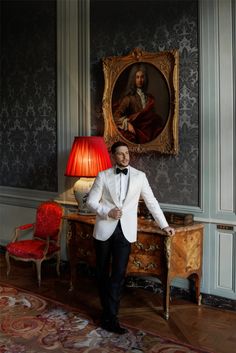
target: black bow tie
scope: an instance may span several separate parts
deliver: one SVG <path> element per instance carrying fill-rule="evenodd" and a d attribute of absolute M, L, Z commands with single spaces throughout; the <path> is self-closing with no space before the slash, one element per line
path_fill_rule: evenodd
<path fill-rule="evenodd" d="M 118 168 L 116 168 L 116 174 L 118 174 L 122 173 L 126 175 L 127 175 L 128 171 L 128 169 L 126 168 L 122 169 Z"/>

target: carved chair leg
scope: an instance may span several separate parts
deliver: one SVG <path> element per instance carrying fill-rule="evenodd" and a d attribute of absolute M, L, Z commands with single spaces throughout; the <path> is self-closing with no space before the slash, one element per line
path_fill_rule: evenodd
<path fill-rule="evenodd" d="M 6 250 L 5 257 L 7 265 L 7 278 L 9 276 L 10 270 L 11 269 L 10 262 L 10 258 L 8 250 L 7 252 Z"/>
<path fill-rule="evenodd" d="M 37 275 L 38 283 L 39 288 L 41 284 L 41 260 L 37 261 L 36 262 Z"/>
<path fill-rule="evenodd" d="M 58 277 L 60 276 L 60 254 L 57 255 L 57 260 L 56 269 Z"/>

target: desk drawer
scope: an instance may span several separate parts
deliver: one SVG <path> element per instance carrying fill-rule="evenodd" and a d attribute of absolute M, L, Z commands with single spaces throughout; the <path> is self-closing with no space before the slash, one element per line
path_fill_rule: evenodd
<path fill-rule="evenodd" d="M 71 241 L 70 246 L 71 252 L 73 253 L 73 257 L 78 259 L 79 262 L 84 262 L 91 266 L 95 266 L 95 253 L 93 239 L 93 226 L 89 224 L 77 223 L 76 221 L 73 226 L 75 227 L 74 234 L 76 234 Z"/>
<path fill-rule="evenodd" d="M 150 255 L 142 255 L 134 254 L 130 253 L 129 261 L 127 271 L 128 274 L 138 274 L 159 275 L 162 273 L 161 266 L 161 261 L 160 256 Z"/>
<path fill-rule="evenodd" d="M 159 256 L 159 253 L 163 251 L 164 245 L 164 241 L 163 237 L 160 236 L 147 233 L 139 233 L 137 239 L 136 243 L 132 243 L 132 252 L 133 254 L 154 255 Z"/>

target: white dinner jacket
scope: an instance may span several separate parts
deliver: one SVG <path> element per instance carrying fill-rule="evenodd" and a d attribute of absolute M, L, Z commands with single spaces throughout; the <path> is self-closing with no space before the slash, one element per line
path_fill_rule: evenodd
<path fill-rule="evenodd" d="M 155 197 L 149 184 L 145 173 L 129 166 L 129 183 L 127 193 L 122 208 L 122 216 L 120 220 L 123 233 L 126 238 L 129 242 L 135 242 L 137 238 L 137 218 L 138 204 L 140 197 L 142 198 L 160 228 L 164 228 L 168 226 L 168 224 L 156 198 Z M 96 213 L 96 222 L 94 228 L 93 236 L 99 240 L 106 240 L 112 235 L 119 221 L 109 217 L 108 214 L 111 209 L 115 207 L 120 207 L 116 192 L 115 177 L 115 168 L 110 168 L 99 173 L 89 193 L 87 200 L 87 205 L 92 211 Z"/>

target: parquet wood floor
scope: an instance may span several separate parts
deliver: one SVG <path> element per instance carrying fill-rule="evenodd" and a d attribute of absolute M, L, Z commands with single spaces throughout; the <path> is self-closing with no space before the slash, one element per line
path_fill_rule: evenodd
<path fill-rule="evenodd" d="M 163 312 L 162 305 L 162 296 L 153 292 L 139 288 L 126 287 L 123 294 L 120 311 L 120 321 L 124 324 L 151 332 L 162 336 L 169 337 L 194 346 L 206 348 L 216 353 L 236 353 L 236 312 L 223 310 L 204 305 L 198 306 L 190 301 L 182 299 L 172 298 L 172 302 L 170 308 L 170 317 L 167 322 L 162 316 Z M 43 265 L 42 272 L 42 283 L 40 288 L 37 287 L 36 274 L 31 264 L 11 261 L 12 265 L 11 272 L 9 278 L 6 277 L 6 269 L 5 258 L 2 253 L 0 256 L 0 280 L 5 283 L 48 297 L 70 306 L 78 308 L 83 312 L 91 316 L 95 322 L 99 321 L 100 313 L 100 309 L 95 280 L 93 276 L 78 275 L 78 281 L 75 290 L 71 292 L 69 290 L 69 270 L 63 270 L 60 279 L 56 277 L 55 265 Z"/>

